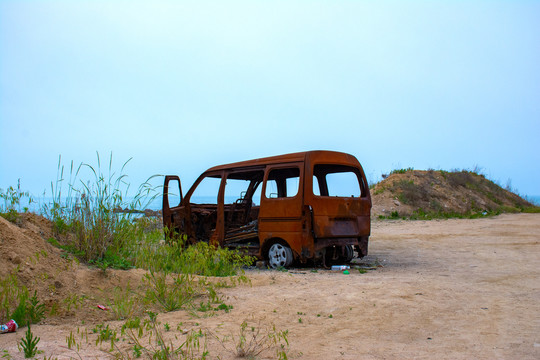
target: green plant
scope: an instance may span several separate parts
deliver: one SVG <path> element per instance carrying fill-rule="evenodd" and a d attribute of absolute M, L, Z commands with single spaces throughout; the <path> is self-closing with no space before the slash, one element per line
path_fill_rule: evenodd
<path fill-rule="evenodd" d="M 143 207 L 150 202 L 157 193 L 152 196 L 154 189 L 148 181 L 141 185 L 132 201 L 125 201 L 128 197 L 129 185 L 126 180 L 127 176 L 123 172 L 126 165 L 131 159 L 125 162 L 118 175 L 113 169 L 111 153 L 107 171 L 102 170 L 100 157 L 98 152 L 97 157 L 97 167 L 82 162 L 77 168 L 71 161 L 69 177 L 67 196 L 62 196 L 64 181 L 64 168 L 59 157 L 57 176 L 56 182 L 51 184 L 53 199 L 52 203 L 44 206 L 42 211 L 53 221 L 57 233 L 68 231 L 74 233 L 75 239 L 71 245 L 76 254 L 84 261 L 91 261 L 105 268 L 118 265 L 122 267 L 131 266 L 125 262 L 124 249 L 132 248 L 137 228 L 135 219 L 137 215 L 136 208 Z"/>
<path fill-rule="evenodd" d="M 109 307 L 115 315 L 115 319 L 121 320 L 130 318 L 137 310 L 139 305 L 140 298 L 136 293 L 132 291 L 128 283 L 125 288 L 119 287 L 115 287 L 112 291 L 112 299 L 108 303 Z"/>
<path fill-rule="evenodd" d="M 72 293 L 67 296 L 63 301 L 66 306 L 68 312 L 70 311 L 72 307 L 76 310 L 77 310 L 81 307 L 84 302 L 84 295 L 80 296 L 76 294 Z"/>
<path fill-rule="evenodd" d="M 142 347 L 139 345 L 135 344 L 133 348 L 133 351 L 135 358 L 139 358 L 142 354 Z"/>
<path fill-rule="evenodd" d="M 0 216 L 4 217 L 7 220 L 16 223 L 19 219 L 19 214 L 21 211 L 21 200 L 26 198 L 29 206 L 23 208 L 24 212 L 28 212 L 28 208 L 34 201 L 31 195 L 27 191 L 23 192 L 20 185 L 20 179 L 18 179 L 18 183 L 16 189 L 11 186 L 4 192 L 4 190 L 0 188 L 0 199 L 3 199 L 3 205 L 0 204 Z"/>
<path fill-rule="evenodd" d="M 100 344 L 104 341 L 110 341 L 111 343 L 111 352 L 114 348 L 114 344 L 118 341 L 117 334 L 116 330 L 109 328 L 109 325 L 103 326 L 102 324 L 98 324 L 93 330 L 93 332 L 98 334 L 97 338 L 96 339 L 96 345 Z"/>
<path fill-rule="evenodd" d="M 66 344 L 67 342 L 68 349 L 72 349 L 76 344 L 75 335 L 74 337 L 73 331 L 70 331 L 70 333 L 66 338 Z"/>
<path fill-rule="evenodd" d="M 29 296 L 28 289 L 23 285 L 19 285 L 17 278 L 14 274 L 8 274 L 7 276 L 0 278 L 0 321 L 5 322 L 11 319 L 15 320 L 18 324 L 33 323 L 39 322 L 43 319 L 45 312 L 45 306 L 39 302 L 36 290 L 31 298 Z"/>
<path fill-rule="evenodd" d="M 224 310 L 227 314 L 232 308 L 233 310 L 233 306 L 231 305 L 229 305 L 222 303 L 217 306 L 216 310 Z"/>
<path fill-rule="evenodd" d="M 45 305 L 40 303 L 37 297 L 37 291 L 35 290 L 33 295 L 28 301 L 27 305 L 29 321 L 32 323 L 37 323 L 43 319 L 45 314 Z"/>
<path fill-rule="evenodd" d="M 281 359 L 287 359 L 287 350 L 289 345 L 288 338 L 288 330 L 281 331 L 276 329 L 275 325 L 268 327 L 262 327 L 259 322 L 257 326 L 248 324 L 247 320 L 241 323 L 238 336 L 232 336 L 234 346 L 234 350 L 227 347 L 229 337 L 221 338 L 217 337 L 218 340 L 225 349 L 235 354 L 237 357 L 253 359 L 266 350 L 275 349 L 276 358 Z"/>
<path fill-rule="evenodd" d="M 24 352 L 24 354 L 25 358 L 29 358 L 34 357 L 37 353 L 38 352 L 37 345 L 39 343 L 40 339 L 39 337 L 34 337 L 34 335 L 31 331 L 30 323 L 29 325 L 28 323 L 28 327 L 24 337 L 18 345 L 21 347 Z"/>
<path fill-rule="evenodd" d="M 145 298 L 147 302 L 155 303 L 159 304 L 162 309 L 168 312 L 180 309 L 187 304 L 198 294 L 198 290 L 192 277 L 188 274 L 176 274 L 172 280 L 172 284 L 167 282 L 168 273 L 164 272 L 157 272 L 151 271 L 142 278 L 146 288 L 147 288 Z"/>
<path fill-rule="evenodd" d="M 135 357 L 139 357 L 143 354 L 150 359 L 206 359 L 208 355 L 206 344 L 206 334 L 201 330 L 193 330 L 185 334 L 185 341 L 166 341 L 161 330 L 160 324 L 157 320 L 157 314 L 149 312 L 149 317 L 139 329 L 140 331 L 136 333 L 131 329 L 127 329 L 126 332 L 130 342 L 134 344 L 133 349 Z M 114 356 L 118 358 L 130 358 L 129 356 L 118 351 Z M 148 339 L 148 345 L 143 344 L 142 339 Z M 178 335 L 174 338 L 178 340 Z"/>
<path fill-rule="evenodd" d="M 407 168 L 395 169 L 390 172 L 390 174 L 403 174 L 407 172 L 413 171 L 415 169 L 411 167 L 409 167 Z"/>

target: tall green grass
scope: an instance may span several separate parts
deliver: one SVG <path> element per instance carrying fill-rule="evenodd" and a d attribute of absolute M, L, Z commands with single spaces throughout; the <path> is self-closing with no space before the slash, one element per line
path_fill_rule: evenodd
<path fill-rule="evenodd" d="M 151 177 L 139 187 L 133 197 L 128 196 L 130 187 L 124 169 L 131 159 L 122 164 L 119 174 L 114 171 L 112 153 L 109 159 L 108 166 L 103 170 L 100 157 L 98 152 L 96 165 L 82 163 L 77 167 L 71 162 L 67 184 L 64 175 L 64 167 L 59 160 L 56 182 L 51 183 L 51 189 L 53 197 L 52 203 L 44 206 L 43 211 L 53 222 L 56 233 L 60 234 L 68 232 L 74 234 L 74 239 L 71 244 L 66 244 L 84 261 L 104 264 L 122 262 L 123 249 L 128 248 L 135 238 L 140 235 L 136 219 L 138 214 L 135 210 L 145 208 L 157 194 L 156 188 L 150 184 L 150 180 L 156 176 Z"/>
<path fill-rule="evenodd" d="M 71 162 L 68 175 L 59 157 L 56 182 L 51 183 L 52 203 L 43 207 L 43 213 L 53 221 L 56 235 L 69 234 L 73 236 L 65 236 L 62 248 L 69 251 L 85 262 L 96 265 L 105 269 L 109 267 L 125 269 L 135 267 L 157 271 L 177 272 L 195 274 L 206 276 L 234 276 L 242 266 L 251 264 L 252 259 L 237 252 L 211 246 L 203 242 L 189 247 L 185 246 L 185 237 L 180 236 L 178 241 L 170 243 L 165 241 L 160 219 L 143 217 L 139 214 L 153 200 L 162 194 L 158 192 L 161 186 L 154 186 L 150 183 L 160 175 L 150 176 L 136 191 L 134 196 L 128 196 L 130 185 L 127 180 L 125 169 L 131 159 L 123 163 L 119 172 L 114 171 L 112 153 L 104 169 L 99 154 L 97 154 L 97 163 L 93 165 L 85 163 L 76 166 Z"/>

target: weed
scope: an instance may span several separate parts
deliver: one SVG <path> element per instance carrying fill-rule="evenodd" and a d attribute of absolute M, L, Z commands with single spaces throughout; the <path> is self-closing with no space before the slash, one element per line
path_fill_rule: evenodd
<path fill-rule="evenodd" d="M 84 302 L 84 295 L 80 296 L 76 294 L 72 294 L 68 295 L 63 301 L 66 306 L 68 312 L 71 310 L 72 306 L 74 310 L 78 310 L 82 305 Z"/>
<path fill-rule="evenodd" d="M 105 328 L 102 324 L 98 324 L 93 330 L 93 332 L 98 334 L 96 341 L 96 345 L 100 344 L 104 341 L 111 341 L 111 350 L 114 346 L 114 342 L 118 340 L 116 336 L 117 335 L 116 330 L 110 329 L 108 324 Z"/>
<path fill-rule="evenodd" d="M 29 207 L 34 201 L 29 192 L 22 192 L 20 184 L 20 178 L 18 182 L 16 189 L 11 186 L 4 192 L 3 189 L 0 189 L 0 199 L 3 199 L 4 204 L 0 206 L 0 216 L 4 217 L 8 221 L 15 223 L 19 220 L 21 209 L 21 200 L 26 198 L 28 202 Z M 28 212 L 28 207 L 24 207 L 24 212 Z"/>
<path fill-rule="evenodd" d="M 29 358 L 34 357 L 37 353 L 38 352 L 37 345 L 39 343 L 40 339 L 39 337 L 34 337 L 34 335 L 31 331 L 30 323 L 29 325 L 28 323 L 28 327 L 24 337 L 18 345 L 22 348 L 25 358 Z"/>
<path fill-rule="evenodd" d="M 390 174 L 403 174 L 407 172 L 412 171 L 415 169 L 411 167 L 407 167 L 409 168 L 404 169 L 406 168 L 399 169 L 395 169 L 390 172 Z"/>
<path fill-rule="evenodd" d="M 232 340 L 234 344 L 234 350 L 227 347 L 229 337 L 221 338 L 217 337 L 218 340 L 225 349 L 235 354 L 237 357 L 253 359 L 263 352 L 273 348 L 278 359 L 287 359 L 287 350 L 289 345 L 288 338 L 288 330 L 280 331 L 276 329 L 275 325 L 268 327 L 261 327 L 260 322 L 257 326 L 248 324 L 247 320 L 241 323 L 238 336 L 232 336 Z"/>
<path fill-rule="evenodd" d="M 13 274 L 9 274 L 4 278 L 0 278 L 0 321 L 4 322 L 11 318 L 19 324 L 32 323 L 40 322 L 44 317 L 45 311 L 45 306 L 39 302 L 36 291 L 34 291 L 34 295 L 30 297 L 27 289 L 24 285 L 20 285 L 15 275 Z"/>
<path fill-rule="evenodd" d="M 73 331 L 70 331 L 70 333 L 66 338 L 66 344 L 67 342 L 68 349 L 72 349 L 76 344 L 75 335 L 74 337 Z"/>
<path fill-rule="evenodd" d="M 112 300 L 108 302 L 109 307 L 113 312 L 117 320 L 123 320 L 129 318 L 137 311 L 139 304 L 139 297 L 133 292 L 128 283 L 125 288 L 119 287 L 115 287 L 112 291 Z"/>
<path fill-rule="evenodd" d="M 219 305 L 218 305 L 216 309 L 219 310 L 223 310 L 228 313 L 232 308 L 233 310 L 233 306 L 231 305 L 227 305 L 223 303 Z"/>
<path fill-rule="evenodd" d="M 138 345 L 134 345 L 133 350 L 133 351 L 135 358 L 137 358 L 141 357 L 142 353 L 142 347 Z"/>
<path fill-rule="evenodd" d="M 141 323 L 141 319 L 138 317 L 134 317 L 129 319 L 128 319 L 122 327 L 121 330 L 121 334 L 124 335 L 127 328 L 128 329 L 139 329 L 142 331 Z"/>
<path fill-rule="evenodd" d="M 147 302 L 156 303 L 160 305 L 162 309 L 168 312 L 180 309 L 186 304 L 190 302 L 197 294 L 196 284 L 194 282 L 192 276 L 185 274 L 176 274 L 176 277 L 173 279 L 172 284 L 167 284 L 167 273 L 151 271 L 142 278 L 146 288 L 147 288 L 145 298 Z"/>
<path fill-rule="evenodd" d="M 149 312 L 149 318 L 140 329 L 145 329 L 146 333 L 140 330 L 137 335 L 130 329 L 126 332 L 130 342 L 134 343 L 133 350 L 135 357 L 139 357 L 144 354 L 147 358 L 154 359 L 206 359 L 208 355 L 206 347 L 206 334 L 201 330 L 197 331 L 193 330 L 187 333 L 184 341 L 177 346 L 171 341 L 167 342 L 164 338 L 161 330 L 160 324 L 157 320 L 157 314 Z M 131 358 L 119 352 L 113 355 L 118 358 Z M 148 338 L 149 343 L 146 347 L 142 342 L 142 338 Z M 179 339 L 176 335 L 174 339 Z"/>
<path fill-rule="evenodd" d="M 37 297 L 37 291 L 34 291 L 34 295 L 28 300 L 27 309 L 29 321 L 32 323 L 37 323 L 43 319 L 44 318 L 45 310 L 45 305 L 40 303 Z"/>
<path fill-rule="evenodd" d="M 64 181 L 64 168 L 61 164 L 61 156 L 59 159 L 56 182 L 51 184 L 53 199 L 52 203 L 43 207 L 43 212 L 53 221 L 57 233 L 72 231 L 75 235 L 75 239 L 72 245 L 78 256 L 85 261 L 92 261 L 106 268 L 114 264 L 126 265 L 123 261 L 114 257 L 122 254 L 122 249 L 130 247 L 128 242 L 133 239 L 137 228 L 134 223 L 135 212 L 129 211 L 124 213 L 116 210 L 126 208 L 133 209 L 144 206 L 152 199 L 150 195 L 153 189 L 148 181 L 141 185 L 132 202 L 128 203 L 124 200 L 128 195 L 129 185 L 126 181 L 127 176 L 123 172 L 126 165 L 131 159 L 125 162 L 121 168 L 120 173 L 116 174 L 113 170 L 112 153 L 109 160 L 107 176 L 101 167 L 101 161 L 98 152 L 97 157 L 97 166 L 83 163 L 76 167 L 71 161 L 67 196 L 62 198 L 62 193 Z M 82 181 L 89 175 L 93 182 L 86 182 Z M 88 175 L 84 176 L 85 171 Z"/>

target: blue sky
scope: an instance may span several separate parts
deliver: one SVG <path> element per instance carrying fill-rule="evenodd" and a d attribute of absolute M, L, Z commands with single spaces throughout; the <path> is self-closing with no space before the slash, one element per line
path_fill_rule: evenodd
<path fill-rule="evenodd" d="M 180 174 L 186 188 L 201 172 L 213 165 L 291 152 L 319 149 L 337 150 L 354 154 L 362 163 L 370 182 L 395 168 L 436 169 L 481 169 L 488 177 L 525 195 L 540 195 L 540 1 L 92 1 L 0 1 L 0 189 L 16 184 L 20 177 L 22 188 L 41 195 L 55 178 L 59 154 L 67 166 L 69 161 L 95 163 L 96 151 L 105 159 L 111 152 L 118 169 L 128 158 L 133 158 L 125 170 L 134 186 L 155 174 Z"/>

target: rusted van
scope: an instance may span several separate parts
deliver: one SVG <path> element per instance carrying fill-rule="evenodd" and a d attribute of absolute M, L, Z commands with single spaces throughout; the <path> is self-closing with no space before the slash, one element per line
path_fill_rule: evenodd
<path fill-rule="evenodd" d="M 371 197 L 364 172 L 359 162 L 353 155 L 330 151 L 308 151 L 258 159 L 213 167 L 203 173 L 183 197 L 180 178 L 174 175 L 165 176 L 163 198 L 163 222 L 168 234 L 186 234 L 189 243 L 204 241 L 224 247 L 243 249 L 274 267 L 287 267 L 296 261 L 302 263 L 310 261 L 328 266 L 333 263 L 349 262 L 356 254 L 359 258 L 367 255 L 370 232 Z M 176 200 L 171 199 L 173 194 L 177 194 Z"/>

